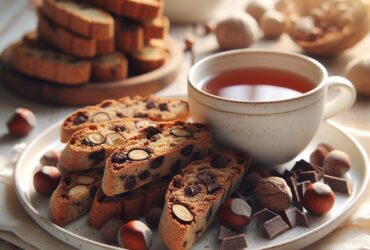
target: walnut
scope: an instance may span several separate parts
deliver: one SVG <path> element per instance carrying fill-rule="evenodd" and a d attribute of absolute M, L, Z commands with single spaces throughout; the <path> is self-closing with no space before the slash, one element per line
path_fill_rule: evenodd
<path fill-rule="evenodd" d="M 290 189 L 285 180 L 279 177 L 268 177 L 260 180 L 254 192 L 254 197 L 257 204 L 262 208 L 266 208 L 274 212 L 278 213 L 283 211 L 291 205 L 292 201 L 292 194 Z"/>

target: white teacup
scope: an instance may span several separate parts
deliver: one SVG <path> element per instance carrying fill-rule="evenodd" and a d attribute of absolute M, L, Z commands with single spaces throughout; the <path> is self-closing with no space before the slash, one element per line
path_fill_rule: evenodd
<path fill-rule="evenodd" d="M 318 62 L 308 57 L 297 54 L 254 49 L 244 49 L 220 53 L 208 57 L 196 63 L 190 70 L 188 76 L 188 90 L 190 109 L 194 121 L 208 123 L 212 129 L 215 137 L 229 145 L 250 154 L 254 160 L 270 165 L 285 163 L 299 154 L 309 143 L 317 131 L 322 120 L 333 116 L 351 107 L 356 99 L 355 89 L 347 79 L 337 76 L 329 77 L 325 68 Z M 279 69 L 303 76 L 316 85 L 313 89 L 294 98 L 275 101 L 251 102 L 232 100 L 213 95 L 202 90 L 202 83 L 205 78 L 225 71 L 241 68 L 266 68 Z"/>

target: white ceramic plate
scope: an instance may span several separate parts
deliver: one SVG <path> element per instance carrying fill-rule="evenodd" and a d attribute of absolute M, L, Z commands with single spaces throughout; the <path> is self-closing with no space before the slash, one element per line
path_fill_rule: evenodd
<path fill-rule="evenodd" d="M 369 164 L 365 153 L 361 146 L 349 135 L 336 126 L 329 123 L 322 123 L 318 133 L 311 143 L 297 159 L 308 159 L 309 154 L 318 143 L 325 142 L 331 144 L 336 148 L 346 152 L 351 156 L 352 162 L 352 170 L 345 176 L 354 183 L 354 192 L 349 198 L 344 195 L 336 194 L 336 200 L 334 208 L 327 215 L 320 217 L 310 217 L 312 224 L 310 228 L 297 227 L 288 231 L 271 241 L 263 238 L 260 236 L 254 223 L 250 224 L 246 229 L 247 235 L 248 249 L 260 249 L 264 248 L 283 249 L 297 249 L 308 245 L 323 237 L 341 224 L 354 210 L 359 204 L 365 194 L 365 190 L 369 181 Z M 42 197 L 36 193 L 33 187 L 32 180 L 33 175 L 39 163 L 38 162 L 43 153 L 51 149 L 60 149 L 64 146 L 59 142 L 59 130 L 61 123 L 54 125 L 34 140 L 28 147 L 22 155 L 16 167 L 14 178 L 16 190 L 18 196 L 21 203 L 27 212 L 33 219 L 38 224 L 50 234 L 67 243 L 79 249 L 119 249 L 118 247 L 114 247 L 101 243 L 99 231 L 88 227 L 86 221 L 86 216 L 62 228 L 52 223 L 48 218 L 48 198 Z M 193 249 L 218 249 L 217 237 L 218 225 L 216 220 L 197 244 L 195 244 Z M 154 244 L 151 249 L 165 249 L 158 237 L 158 233 L 154 231 Z M 293 166 L 294 160 L 286 166 Z"/>

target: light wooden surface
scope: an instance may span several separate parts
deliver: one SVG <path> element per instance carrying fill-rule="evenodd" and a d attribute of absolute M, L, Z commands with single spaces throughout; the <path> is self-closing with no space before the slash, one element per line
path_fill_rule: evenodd
<path fill-rule="evenodd" d="M 9 158 L 11 154 L 11 148 L 14 144 L 22 141 L 29 142 L 33 139 L 46 128 L 64 117 L 73 110 L 73 108 L 42 105 L 21 98 L 12 94 L 0 83 L 0 156 Z M 25 32 L 33 30 L 36 25 L 36 16 L 28 0 L 0 0 L 0 52 L 11 43 L 21 38 Z M 17 139 L 8 135 L 5 124 L 7 120 L 11 115 L 14 109 L 21 106 L 31 109 L 36 115 L 38 119 L 38 123 L 36 127 L 28 137 L 21 139 Z M 358 98 L 355 105 L 348 111 L 333 119 L 347 126 L 355 128 L 361 131 L 370 131 L 370 98 Z M 353 58 L 360 56 L 370 55 L 370 34 L 354 48 L 348 50 L 337 57 L 329 58 L 316 58 L 328 68 L 329 74 L 334 75 L 342 75 L 346 64 Z M 163 95 L 183 95 L 187 93 L 186 80 L 186 74 L 191 64 L 190 55 L 186 54 L 184 58 L 178 78 L 169 86 L 156 94 Z M 252 46 L 258 48 L 268 48 L 282 51 L 301 52 L 299 48 L 286 36 L 276 41 L 261 40 Z M 211 53 L 217 52 L 217 48 L 214 36 L 210 35 L 205 37 L 200 36 L 196 40 L 194 48 L 197 60 Z M 187 36 L 194 33 L 201 34 L 201 27 L 195 28 L 189 25 L 172 25 L 171 32 L 172 36 L 181 41 Z M 223 16 L 232 12 L 237 9 L 241 11 L 247 0 L 234 0 L 232 5 L 229 1 L 225 1 L 225 7 L 221 8 Z M 0 250 L 17 249 L 1 240 L 0 241 Z"/>

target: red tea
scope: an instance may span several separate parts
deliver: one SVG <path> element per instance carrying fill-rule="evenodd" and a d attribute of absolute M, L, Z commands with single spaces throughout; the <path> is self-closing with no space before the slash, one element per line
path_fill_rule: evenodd
<path fill-rule="evenodd" d="M 240 68 L 223 72 L 209 77 L 203 80 L 201 84 L 203 90 L 211 94 L 225 98 L 234 100 L 251 102 L 270 101 L 275 101 L 297 97 L 303 93 L 307 92 L 313 89 L 315 85 L 305 77 L 283 70 L 268 68 Z"/>

